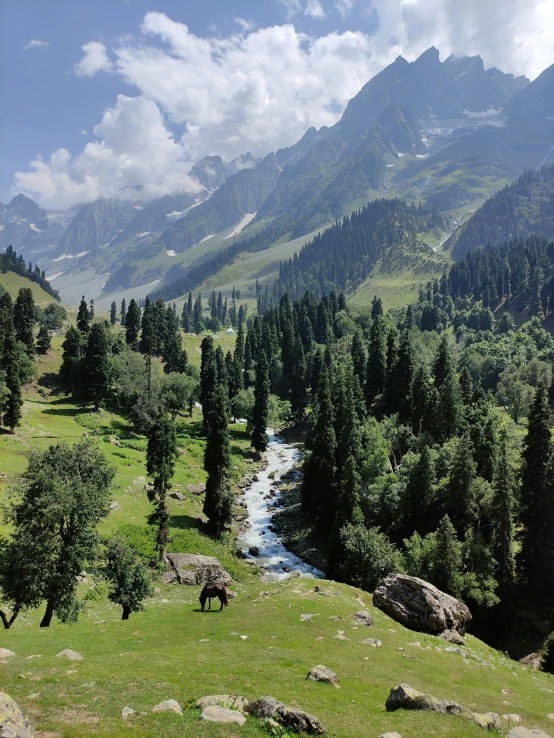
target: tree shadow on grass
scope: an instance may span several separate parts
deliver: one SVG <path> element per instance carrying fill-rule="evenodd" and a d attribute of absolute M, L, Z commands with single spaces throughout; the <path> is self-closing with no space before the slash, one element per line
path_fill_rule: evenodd
<path fill-rule="evenodd" d="M 61 408 L 52 408 L 50 407 L 43 410 L 43 414 L 48 415 L 73 417 L 83 412 L 78 408 L 67 408 L 69 407 Z"/>
<path fill-rule="evenodd" d="M 171 515 L 169 519 L 169 525 L 170 527 L 183 530 L 188 529 L 196 529 L 202 532 L 204 532 L 205 527 L 203 523 L 196 518 L 192 516 L 184 514 L 179 515 Z"/>

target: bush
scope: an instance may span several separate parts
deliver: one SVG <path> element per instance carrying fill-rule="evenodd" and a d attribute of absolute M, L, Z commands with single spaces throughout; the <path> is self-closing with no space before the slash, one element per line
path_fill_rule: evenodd
<path fill-rule="evenodd" d="M 340 531 L 341 542 L 344 550 L 344 558 L 340 568 L 341 576 L 345 581 L 368 591 L 372 591 L 387 574 L 403 571 L 403 562 L 402 555 L 383 533 L 376 527 L 368 529 L 361 525 L 353 525 L 349 524 Z"/>
<path fill-rule="evenodd" d="M 546 672 L 554 674 L 554 630 L 546 639 L 541 650 L 542 656 L 542 669 Z"/>

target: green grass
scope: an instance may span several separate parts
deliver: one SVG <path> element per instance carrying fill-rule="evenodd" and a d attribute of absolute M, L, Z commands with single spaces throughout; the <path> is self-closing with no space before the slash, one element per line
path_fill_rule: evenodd
<path fill-rule="evenodd" d="M 51 303 L 56 302 L 54 298 L 46 292 L 36 283 L 14 272 L 0 273 L 0 285 L 15 301 L 19 291 L 22 287 L 31 289 L 35 302 L 43 307 Z"/>
<path fill-rule="evenodd" d="M 327 583 L 322 594 L 314 592 L 312 581 L 297 578 L 281 584 L 264 584 L 253 579 L 235 586 L 238 595 L 224 612 L 198 612 L 198 588 L 170 586 L 146 603 L 146 610 L 121 623 L 118 611 L 102 602 L 89 602 L 86 614 L 73 626 L 54 625 L 48 630 L 38 629 L 39 612 L 19 622 L 2 638 L 2 645 L 18 654 L 3 664 L 3 688 L 14 697 L 39 729 L 67 738 L 86 736 L 205 736 L 264 735 L 258 722 L 250 717 L 244 729 L 205 724 L 192 704 L 202 695 L 231 693 L 253 698 L 268 694 L 316 715 L 336 738 L 366 738 L 390 730 L 409 736 L 452 738 L 478 738 L 484 731 L 455 717 L 417 712 L 386 713 L 383 705 L 391 687 L 403 682 L 439 697 L 451 698 L 477 711 L 517 712 L 526 726 L 548 729 L 554 679 L 547 674 L 533 674 L 471 637 L 467 640 L 468 663 L 463 662 L 461 654 L 444 652 L 445 643 L 436 638 L 406 630 L 375 609 L 368 595 L 346 586 Z M 341 689 L 304 680 L 309 669 L 322 662 L 338 673 Z M 183 716 L 151 714 L 151 707 L 170 697 L 187 707 Z M 362 606 L 356 597 L 362 597 L 374 618 L 376 626 L 352 628 L 350 616 Z M 60 661 L 53 656 L 68 646 L 85 656 L 82 662 Z M 125 704 L 141 713 L 128 722 L 121 721 L 120 712 Z M 378 649 L 357 642 L 366 637 L 379 637 L 384 646 Z M 301 613 L 314 613 L 313 622 L 300 622 Z M 351 641 L 333 639 L 340 629 Z M 409 645 L 419 640 L 423 648 Z M 473 655 L 487 662 L 485 667 Z"/>
<path fill-rule="evenodd" d="M 548 730 L 554 697 L 554 677 L 530 672 L 470 636 L 467 641 L 468 663 L 458 654 L 443 651 L 447 644 L 433 637 L 408 631 L 372 607 L 370 595 L 345 585 L 325 583 L 322 593 L 315 592 L 312 580 L 296 578 L 280 584 L 264 584 L 250 567 L 235 558 L 232 535 L 217 543 L 207 536 L 200 520 L 202 499 L 186 493 L 186 484 L 205 480 L 202 462 L 204 440 L 199 435 L 199 414 L 178 422 L 180 454 L 174 480 L 188 496 L 185 502 L 171 501 L 171 549 L 216 555 L 232 575 L 237 596 L 226 611 L 198 612 L 199 588 L 164 585 L 156 578 L 159 592 L 145 603 L 146 609 L 122 623 L 119 609 L 107 603 L 105 587 L 90 572 L 79 591 L 86 605 L 78 623 L 67 627 L 56 622 L 47 630 L 38 627 L 42 613 L 34 610 L 19 617 L 10 631 L 2 631 L 1 645 L 17 655 L 2 661 L 2 686 L 18 703 L 34 724 L 36 738 L 128 737 L 137 735 L 155 738 L 182 736 L 205 738 L 268 735 L 252 717 L 242 729 L 202 722 L 193 702 L 202 695 L 236 693 L 252 699 L 267 694 L 315 714 L 335 738 L 366 738 L 390 730 L 408 737 L 477 738 L 483 731 L 454 717 L 403 711 L 388 714 L 383 707 L 390 688 L 401 682 L 480 711 L 515 712 L 522 716 L 524 725 Z M 29 448 L 45 446 L 60 438 L 72 443 L 85 433 L 98 432 L 98 443 L 117 469 L 113 498 L 122 505 L 106 519 L 101 532 L 120 529 L 147 560 L 154 554 L 154 532 L 145 522 L 150 509 L 143 487 L 145 439 L 132 433 L 121 416 L 113 412 L 93 413 L 44 387 L 59 367 L 61 338 L 55 338 L 52 353 L 39 361 L 39 380 L 25 390 L 24 423 L 14 436 L 0 435 L 1 497 L 24 469 Z M 232 476 L 237 480 L 252 468 L 248 441 L 240 427 L 232 427 Z M 339 674 L 341 690 L 304 680 L 309 669 L 322 662 Z M 184 706 L 184 716 L 150 713 L 153 705 L 172 697 Z M 363 605 L 372 611 L 376 626 L 353 628 L 349 616 Z M 81 662 L 59 661 L 54 655 L 69 647 L 85 656 Z M 377 649 L 357 642 L 365 637 L 378 637 L 384 645 Z M 126 704 L 140 713 L 126 722 L 119 715 Z M 350 640 L 342 642 L 332 638 L 341 629 Z M 314 613 L 313 622 L 301 622 L 301 613 Z M 186 337 L 191 349 L 201 338 Z M 409 645 L 418 640 L 424 648 Z M 109 440 L 117 435 L 119 446 Z"/>

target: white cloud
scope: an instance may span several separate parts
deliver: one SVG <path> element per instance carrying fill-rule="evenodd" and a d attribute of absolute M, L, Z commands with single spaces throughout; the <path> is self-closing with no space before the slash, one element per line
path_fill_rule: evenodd
<path fill-rule="evenodd" d="M 355 0 L 336 0 L 335 5 L 336 9 L 338 10 L 340 14 L 343 19 L 351 12 Z"/>
<path fill-rule="evenodd" d="M 87 135 L 87 131 L 84 129 L 79 129 L 80 133 L 84 136 L 86 136 Z"/>
<path fill-rule="evenodd" d="M 308 0 L 305 7 L 304 12 L 305 15 L 310 16 L 314 18 L 325 18 L 325 13 L 319 1 L 320 0 Z"/>
<path fill-rule="evenodd" d="M 83 59 L 75 65 L 74 70 L 78 76 L 92 76 L 100 71 L 111 71 L 112 65 L 109 59 L 106 46 L 102 42 L 92 41 L 81 47 L 84 53 Z"/>
<path fill-rule="evenodd" d="M 250 20 L 245 19 L 238 16 L 234 18 L 235 23 L 240 27 L 242 31 L 247 32 L 251 31 L 256 25 Z"/>
<path fill-rule="evenodd" d="M 46 162 L 39 158 L 31 163 L 32 171 L 15 173 L 15 186 L 18 191 L 23 191 L 46 205 L 68 207 L 76 203 L 92 201 L 104 194 L 134 197 L 139 193 L 146 198 L 163 195 L 171 192 L 198 191 L 200 186 L 187 175 L 192 163 L 186 160 L 183 147 L 176 142 L 165 126 L 159 109 L 155 103 L 140 96 L 132 98 L 120 95 L 115 106 L 105 112 L 100 123 L 94 129 L 95 141 L 87 143 L 82 152 L 73 159 L 66 149 L 57 149 Z"/>
<path fill-rule="evenodd" d="M 34 48 L 45 48 L 49 46 L 49 42 L 41 40 L 33 39 L 31 39 L 23 48 L 25 51 L 30 50 Z"/>

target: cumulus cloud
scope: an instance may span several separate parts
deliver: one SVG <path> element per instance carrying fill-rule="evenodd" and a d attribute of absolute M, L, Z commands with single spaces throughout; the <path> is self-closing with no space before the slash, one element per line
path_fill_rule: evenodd
<path fill-rule="evenodd" d="M 106 46 L 102 42 L 92 41 L 81 47 L 84 53 L 83 58 L 75 65 L 74 70 L 78 76 L 92 76 L 100 71 L 111 71 L 112 65 L 109 59 Z"/>
<path fill-rule="evenodd" d="M 36 48 L 45 48 L 49 46 L 49 42 L 35 39 L 31 39 L 27 44 L 23 46 L 24 51 L 30 50 Z"/>
<path fill-rule="evenodd" d="M 200 190 L 197 182 L 188 176 L 192 163 L 186 160 L 184 149 L 172 136 L 165 126 L 161 113 L 156 103 L 141 96 L 132 98 L 120 95 L 115 106 L 105 112 L 100 123 L 94 127 L 95 140 L 86 144 L 82 152 L 74 158 L 64 147 L 55 151 L 47 161 L 38 158 L 31 163 L 31 171 L 15 173 L 15 184 L 17 189 L 38 198 L 44 205 L 68 207 L 76 203 L 93 201 L 103 194 L 116 194 L 135 198 L 139 192 L 145 199 L 174 192 L 195 192 Z"/>

